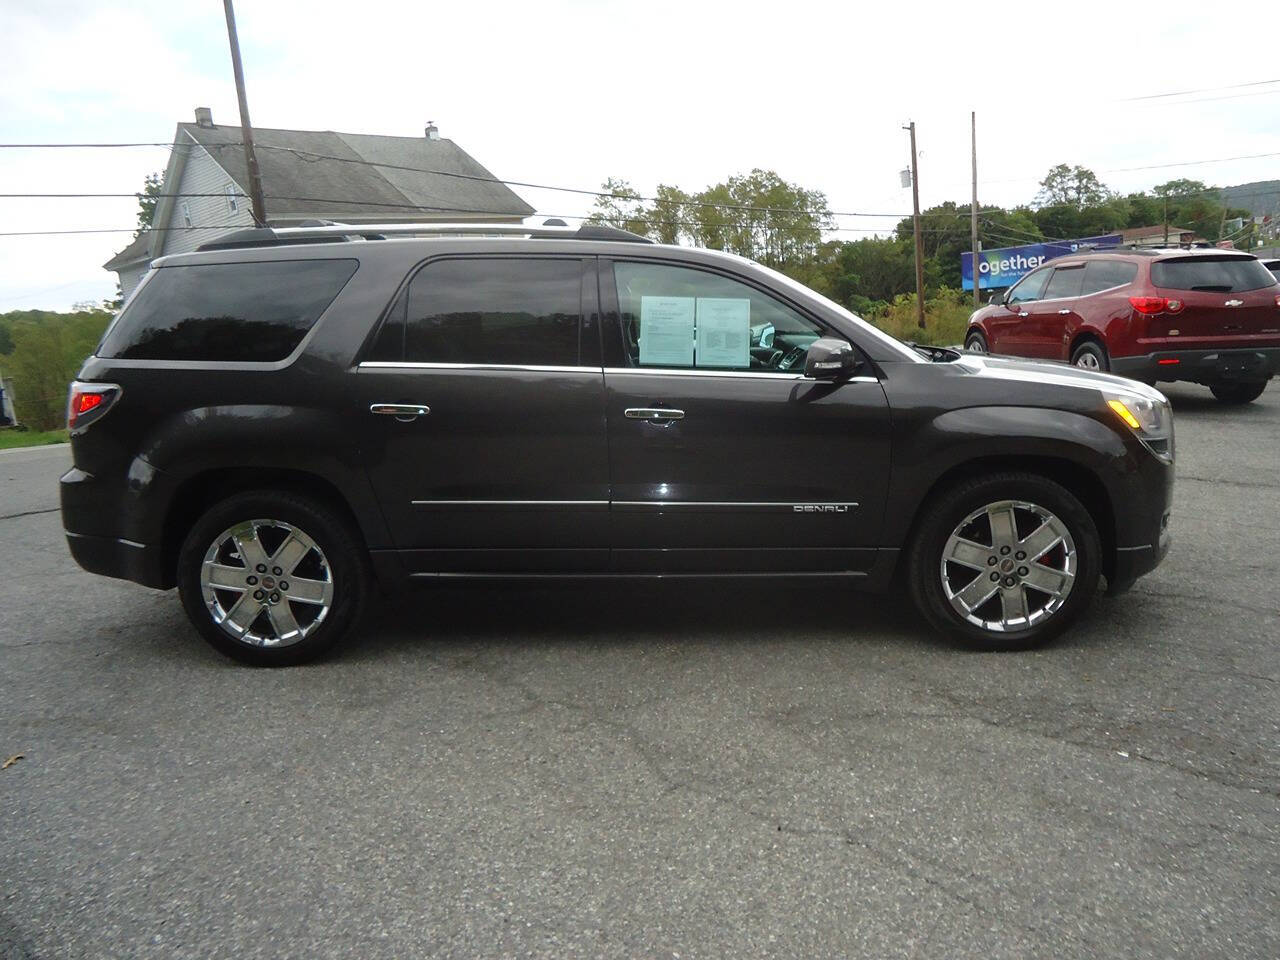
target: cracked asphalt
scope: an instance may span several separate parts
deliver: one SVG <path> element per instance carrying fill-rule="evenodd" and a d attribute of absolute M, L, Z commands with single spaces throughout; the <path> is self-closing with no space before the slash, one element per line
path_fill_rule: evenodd
<path fill-rule="evenodd" d="M 877 957 L 1278 957 L 1280 949 L 1280 384 L 1255 405 L 1222 409 L 1200 387 L 1175 386 L 1178 474 L 1170 558 L 1124 597 L 1098 599 L 1080 626 L 1050 649 L 1015 655 L 965 653 L 929 636 L 901 597 L 861 596 L 830 587 L 723 583 L 428 589 L 379 612 L 341 658 L 305 668 L 255 672 L 218 657 L 187 628 L 175 596 L 81 573 L 62 542 L 54 482 L 69 458 L 65 449 L 0 454 L 0 760 L 23 754 L 0 774 L 0 957 Z"/>

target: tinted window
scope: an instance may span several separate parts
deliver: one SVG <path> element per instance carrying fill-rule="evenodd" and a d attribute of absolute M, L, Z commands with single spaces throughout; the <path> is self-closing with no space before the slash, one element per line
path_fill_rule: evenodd
<path fill-rule="evenodd" d="M 165 360 L 280 361 L 291 353 L 357 269 L 358 260 L 341 259 L 176 266 L 159 268 L 108 332 L 99 348 L 99 355 L 108 358 Z"/>
<path fill-rule="evenodd" d="M 1048 269 L 1040 269 L 1028 275 L 1010 290 L 1008 302 L 1012 304 L 1035 301 L 1041 299 L 1043 291 L 1052 271 Z"/>
<path fill-rule="evenodd" d="M 1265 264 L 1269 271 L 1278 276 L 1280 276 L 1280 260 L 1265 261 Z"/>
<path fill-rule="evenodd" d="M 1115 260 L 1093 260 L 1086 265 L 1082 296 L 1104 290 L 1129 284 L 1136 278 L 1137 268 L 1136 264 Z"/>
<path fill-rule="evenodd" d="M 703 271 L 660 264 L 618 262 L 615 267 L 623 340 L 630 366 L 777 371 L 802 370 L 807 345 L 824 334 L 822 328 L 787 305 L 739 281 Z"/>
<path fill-rule="evenodd" d="M 439 261 L 428 265 L 416 274 L 409 285 L 404 334 L 404 359 L 413 362 L 440 362 L 572 366 L 578 363 L 578 335 L 583 267 L 578 259 L 476 259 Z"/>
<path fill-rule="evenodd" d="M 1207 256 L 1155 262 L 1152 266 L 1152 282 L 1156 287 L 1192 291 L 1230 292 L 1254 290 L 1274 284 L 1277 278 L 1256 259 L 1241 257 L 1218 257 Z"/>
<path fill-rule="evenodd" d="M 1055 269 L 1045 289 L 1043 299 L 1056 299 L 1073 298 L 1079 296 L 1083 281 L 1085 271 L 1083 266 L 1065 268 L 1061 267 Z"/>

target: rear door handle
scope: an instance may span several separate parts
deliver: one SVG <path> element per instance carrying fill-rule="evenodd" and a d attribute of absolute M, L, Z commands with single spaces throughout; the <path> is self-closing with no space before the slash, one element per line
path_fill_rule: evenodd
<path fill-rule="evenodd" d="M 1058 315 L 1069 315 L 1072 311 L 1068 308 L 1058 309 Z"/>
<path fill-rule="evenodd" d="M 625 408 L 624 413 L 626 418 L 653 422 L 662 421 L 682 420 L 685 416 L 685 412 L 679 409 L 669 408 Z"/>
<path fill-rule="evenodd" d="M 1022 318 L 1028 317 L 1030 312 L 1024 311 L 1020 311 L 1017 315 Z"/>
<path fill-rule="evenodd" d="M 371 413 L 376 414 L 393 416 L 403 422 L 409 422 L 420 416 L 424 416 L 430 413 L 429 405 L 420 404 L 372 403 L 369 408 Z"/>

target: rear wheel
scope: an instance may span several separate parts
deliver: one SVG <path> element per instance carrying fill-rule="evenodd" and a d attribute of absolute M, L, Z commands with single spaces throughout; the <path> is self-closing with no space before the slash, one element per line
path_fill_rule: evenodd
<path fill-rule="evenodd" d="M 970 352 L 984 354 L 990 353 L 985 336 L 979 330 L 974 330 L 967 335 L 965 342 L 965 349 Z"/>
<path fill-rule="evenodd" d="M 320 656 L 348 633 L 360 615 L 370 584 L 366 554 L 350 524 L 326 504 L 308 497 L 278 491 L 259 491 L 236 495 L 212 507 L 192 528 L 181 547 L 178 563 L 178 585 L 186 614 L 205 639 L 222 653 L 255 666 L 283 666 L 304 662 Z"/>
<path fill-rule="evenodd" d="M 1082 613 L 1095 592 L 1101 569 L 1101 540 L 1089 511 L 1067 489 L 1037 474 L 1003 473 L 968 481 L 936 498 L 927 508 L 910 549 L 908 562 L 911 591 L 917 606 L 931 625 L 973 647 L 996 650 L 1024 649 L 1044 643 L 1061 632 Z"/>
<path fill-rule="evenodd" d="M 1208 385 L 1215 399 L 1225 404 L 1236 405 L 1248 403 L 1258 398 L 1264 391 L 1267 385 L 1267 380 L 1257 382 L 1221 382 Z"/>
<path fill-rule="evenodd" d="M 1076 347 L 1072 354 L 1071 363 L 1076 366 L 1086 369 L 1105 372 L 1109 370 L 1109 359 L 1105 347 L 1094 341 L 1084 341 Z"/>

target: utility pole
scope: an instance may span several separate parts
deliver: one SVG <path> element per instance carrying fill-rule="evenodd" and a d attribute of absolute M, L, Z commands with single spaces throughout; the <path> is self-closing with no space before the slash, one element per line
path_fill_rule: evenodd
<path fill-rule="evenodd" d="M 924 313 L 924 294 L 922 248 L 919 202 L 916 139 L 914 122 L 910 122 L 908 126 L 903 128 L 910 132 L 913 211 L 913 230 L 915 254 L 916 294 L 917 292 L 916 309 L 918 327 L 922 330 L 926 328 Z"/>
<path fill-rule="evenodd" d="M 252 129 L 246 95 L 241 58 L 236 27 L 232 0 L 223 0 L 241 121 L 243 142 L 249 181 L 249 186 L 253 217 L 257 226 L 261 227 L 266 225 L 266 215 L 260 175 L 254 148 Z"/>
<path fill-rule="evenodd" d="M 971 231 L 971 268 L 973 284 L 973 300 L 975 309 L 980 308 L 980 288 L 978 217 L 978 192 L 977 169 L 976 140 L 976 111 L 971 111 L 972 182 Z"/>
<path fill-rule="evenodd" d="M 1167 200 L 1168 200 L 1167 194 L 1163 199 L 1163 213 L 1162 217 L 1163 221 L 1164 234 L 1163 245 L 1167 248 L 1169 239 L 1168 206 Z"/>

